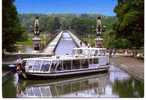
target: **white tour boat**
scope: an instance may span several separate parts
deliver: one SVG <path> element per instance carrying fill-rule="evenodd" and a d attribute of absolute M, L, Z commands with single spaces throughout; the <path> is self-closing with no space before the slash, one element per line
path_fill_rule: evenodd
<path fill-rule="evenodd" d="M 41 78 L 39 79 L 48 78 L 55 78 L 60 77 L 77 75 L 93 73 L 102 72 L 107 72 L 109 68 L 109 57 L 106 53 L 106 48 L 92 48 L 82 47 L 80 48 L 74 48 L 73 51 L 72 55 L 60 55 L 48 57 L 29 58 L 26 58 L 22 60 L 22 62 L 18 68 L 17 66 L 17 71 L 19 75 L 20 78 L 28 79 L 29 78 Z"/>

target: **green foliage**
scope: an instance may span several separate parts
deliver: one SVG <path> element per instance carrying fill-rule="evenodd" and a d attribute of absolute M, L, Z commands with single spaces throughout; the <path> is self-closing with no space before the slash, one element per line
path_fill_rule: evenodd
<path fill-rule="evenodd" d="M 113 32 L 115 31 L 111 31 L 109 32 L 105 32 L 103 35 L 104 41 L 103 42 L 105 47 L 108 48 L 120 48 L 118 49 L 123 48 L 128 48 L 129 44 L 128 40 L 124 38 L 120 38 L 116 37 L 115 33 Z"/>
<path fill-rule="evenodd" d="M 95 46 L 95 41 L 96 35 L 94 34 L 89 34 L 86 36 L 81 36 L 80 38 L 85 44 L 86 42 L 89 43 L 92 47 Z"/>
<path fill-rule="evenodd" d="M 18 39 L 19 41 L 21 37 L 22 38 L 23 29 L 21 27 L 21 23 L 20 25 L 19 20 L 18 18 L 16 9 L 13 3 L 15 1 L 13 0 L 3 0 L 2 3 L 2 8 L 3 6 L 2 13 L 3 13 L 2 16 L 2 21 L 3 19 L 2 26 L 2 38 L 3 38 L 2 42 L 3 46 L 2 44 L 3 51 L 5 48 L 5 50 L 10 51 L 14 51 L 15 49 L 14 45 Z"/>
<path fill-rule="evenodd" d="M 32 46 L 32 38 L 28 37 L 30 38 L 24 39 L 26 40 L 17 41 L 16 44 L 19 45 L 24 45 L 28 46 L 28 45 Z"/>
<path fill-rule="evenodd" d="M 118 4 L 115 8 L 114 10 L 117 15 L 118 20 L 114 26 L 114 30 L 116 31 L 115 34 L 118 38 L 122 38 L 126 39 L 129 43 L 129 47 L 132 48 L 134 47 L 139 48 L 144 46 L 144 0 L 118 0 Z"/>
<path fill-rule="evenodd" d="M 97 16 L 100 16 L 96 14 L 78 14 L 80 15 L 72 14 L 51 14 L 47 15 L 43 14 L 22 14 L 18 16 L 20 17 L 19 18 L 23 27 L 27 30 L 25 31 L 32 32 L 33 28 L 33 22 L 36 16 L 39 16 L 40 23 L 40 27 L 41 31 L 45 32 L 49 32 L 53 33 L 57 30 L 62 29 L 62 30 L 71 29 L 75 31 L 76 31 L 77 35 L 81 35 L 86 34 L 97 33 L 95 32 L 96 24 L 96 20 Z M 115 17 L 109 16 L 103 16 L 103 18 L 102 20 L 104 25 L 108 27 L 105 28 L 109 29 L 113 28 L 111 27 L 112 25 L 115 21 Z"/>
<path fill-rule="evenodd" d="M 94 19 L 92 19 L 80 17 L 79 18 L 75 18 L 72 20 L 72 24 L 71 25 L 72 29 L 74 29 L 78 35 L 82 35 L 82 36 L 88 33 L 88 34 L 91 33 L 89 34 L 93 33 L 93 30 L 95 30 L 96 20 Z"/>
<path fill-rule="evenodd" d="M 54 21 L 52 25 L 52 30 L 55 31 L 59 29 L 60 29 L 61 25 L 60 20 L 57 16 L 56 18 L 55 16 Z"/>
<path fill-rule="evenodd" d="M 32 32 L 33 28 L 32 29 L 33 23 L 33 22 L 36 16 L 39 16 L 40 24 L 40 30 L 43 32 L 47 33 L 51 33 L 51 34 L 55 33 L 60 30 L 70 30 L 74 32 L 80 39 L 89 43 L 93 46 L 95 45 L 96 31 L 96 19 L 98 16 L 102 16 L 102 24 L 106 26 L 106 32 L 112 29 L 113 23 L 117 20 L 116 17 L 110 16 L 106 16 L 95 14 L 51 14 L 47 15 L 43 14 L 22 14 L 18 16 L 23 26 L 23 28 L 24 26 L 27 32 L 28 30 L 28 33 Z"/>

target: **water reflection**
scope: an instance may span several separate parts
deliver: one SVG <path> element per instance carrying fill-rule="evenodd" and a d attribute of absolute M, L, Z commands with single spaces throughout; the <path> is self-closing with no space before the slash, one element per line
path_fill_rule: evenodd
<path fill-rule="evenodd" d="M 35 82 L 29 81 L 21 81 L 17 86 L 17 97 L 80 97 L 84 96 L 83 97 L 87 96 L 91 97 L 103 95 L 105 94 L 105 87 L 108 82 L 108 75 L 107 73 L 105 74 L 94 75 L 83 77 L 75 78 L 62 80 L 48 81 L 40 81 L 35 84 Z"/>
<path fill-rule="evenodd" d="M 58 97 L 103 97 L 101 98 L 110 97 L 118 98 L 121 97 L 144 97 L 144 83 L 145 82 L 136 80 L 131 77 L 125 72 L 116 67 L 112 66 L 111 65 L 109 72 L 110 73 L 105 73 L 101 74 L 101 73 L 88 76 L 80 76 L 72 78 L 63 79 L 43 80 L 18 80 L 18 78 L 17 74 L 15 74 L 7 81 L 3 84 L 2 89 L 3 93 L 3 97 L 7 97 L 5 98 L 12 97 Z"/>
<path fill-rule="evenodd" d="M 123 98 L 128 97 L 144 97 L 144 81 L 140 81 L 136 80 L 129 76 L 129 74 L 128 74 L 124 71 L 116 67 L 112 66 L 111 65 L 110 71 L 110 75 L 109 80 L 111 81 L 112 85 L 112 92 L 115 93 L 120 97 L 125 97 Z"/>
<path fill-rule="evenodd" d="M 118 80 L 126 80 L 130 79 L 130 78 L 129 74 L 122 70 L 117 67 L 115 67 L 111 65 L 109 71 L 110 73 L 109 80 L 113 83 Z"/>
<path fill-rule="evenodd" d="M 130 80 L 126 80 L 120 81 L 116 80 L 113 85 L 113 92 L 117 93 L 119 96 L 120 97 L 144 97 L 144 83 L 136 80 L 128 79 Z"/>
<path fill-rule="evenodd" d="M 33 81 L 29 80 L 21 81 L 17 84 L 17 97 L 105 97 L 116 97 L 114 98 L 121 97 L 143 97 L 144 95 L 144 83 L 133 79 L 125 72 L 119 69 L 120 68 L 116 68 L 113 66 L 111 66 L 110 71 L 109 73 L 97 74 L 88 76 L 65 79 L 61 79 L 41 81 L 42 80 L 38 81 L 39 80 Z"/>

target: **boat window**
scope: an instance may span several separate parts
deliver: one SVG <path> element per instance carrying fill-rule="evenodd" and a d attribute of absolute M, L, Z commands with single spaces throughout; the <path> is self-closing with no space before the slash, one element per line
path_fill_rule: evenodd
<path fill-rule="evenodd" d="M 94 56 L 98 55 L 98 50 L 95 50 L 95 52 Z"/>
<path fill-rule="evenodd" d="M 83 52 L 82 48 L 81 50 L 80 48 L 78 51 L 78 54 L 82 54 Z"/>
<path fill-rule="evenodd" d="M 36 60 L 33 66 L 31 67 L 33 67 L 33 71 L 40 71 L 40 69 L 42 61 L 40 60 Z"/>
<path fill-rule="evenodd" d="M 94 58 L 93 61 L 94 64 L 98 64 L 98 58 Z"/>
<path fill-rule="evenodd" d="M 50 71 L 52 72 L 57 71 L 61 71 L 62 69 L 62 62 L 60 61 L 53 61 L 51 67 Z"/>
<path fill-rule="evenodd" d="M 62 69 L 62 64 L 60 63 L 57 68 L 57 71 L 61 71 Z"/>
<path fill-rule="evenodd" d="M 32 66 L 34 65 L 35 61 L 33 60 L 27 60 L 26 62 L 26 66 L 28 66 L 28 70 L 32 70 L 33 67 Z"/>
<path fill-rule="evenodd" d="M 81 62 L 81 68 L 88 68 L 88 59 L 84 59 L 80 60 Z"/>
<path fill-rule="evenodd" d="M 71 70 L 71 60 L 67 61 L 63 61 L 63 70 Z"/>
<path fill-rule="evenodd" d="M 43 63 L 41 67 L 41 71 L 48 71 L 50 66 L 50 62 L 48 61 L 43 61 Z"/>
<path fill-rule="evenodd" d="M 94 59 L 88 59 L 88 63 L 90 64 L 94 63 L 91 61 Z"/>
<path fill-rule="evenodd" d="M 72 69 L 80 69 L 80 60 L 73 60 L 72 63 Z"/>
<path fill-rule="evenodd" d="M 55 71 L 55 69 L 59 63 L 60 62 L 53 61 L 51 67 L 50 71 Z"/>

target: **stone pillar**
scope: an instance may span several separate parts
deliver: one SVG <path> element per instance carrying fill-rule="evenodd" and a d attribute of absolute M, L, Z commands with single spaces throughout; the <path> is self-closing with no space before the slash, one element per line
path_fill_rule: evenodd
<path fill-rule="evenodd" d="M 95 47 L 100 48 L 104 47 L 103 46 L 103 38 L 101 37 L 102 33 L 101 35 L 102 31 L 102 28 L 101 17 L 97 17 L 97 24 L 96 28 L 97 36 L 95 40 L 96 42 Z"/>
<path fill-rule="evenodd" d="M 33 44 L 33 46 L 34 50 L 38 50 L 39 51 L 41 47 L 41 41 L 40 36 L 39 23 L 39 19 L 40 18 L 36 17 L 34 23 L 34 37 L 32 38 Z"/>
<path fill-rule="evenodd" d="M 33 39 L 33 46 L 34 50 L 38 50 L 39 51 L 41 47 L 41 41 L 40 37 L 33 37 L 32 41 Z"/>

